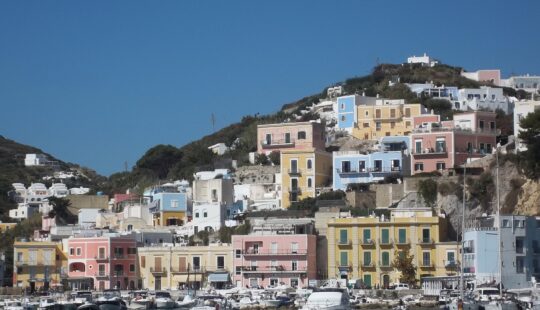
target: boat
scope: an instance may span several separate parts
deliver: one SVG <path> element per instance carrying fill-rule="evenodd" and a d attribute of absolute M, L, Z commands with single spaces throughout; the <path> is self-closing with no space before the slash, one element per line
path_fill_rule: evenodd
<path fill-rule="evenodd" d="M 97 304 L 87 301 L 85 302 L 76 309 L 78 310 L 100 310 L 99 306 Z"/>
<path fill-rule="evenodd" d="M 198 301 L 198 300 L 194 298 L 190 295 L 186 295 L 180 302 L 180 300 L 176 302 L 176 304 L 174 308 L 189 309 L 190 309 L 197 305 Z"/>
<path fill-rule="evenodd" d="M 255 300 L 254 302 L 250 297 L 246 296 L 244 297 L 243 297 L 238 301 L 238 305 L 239 309 L 245 309 L 254 307 L 258 304 Z"/>
<path fill-rule="evenodd" d="M 119 290 L 110 289 L 104 291 L 102 296 L 97 299 L 96 304 L 99 308 L 99 310 L 127 310 L 126 302 L 121 298 L 121 294 Z"/>
<path fill-rule="evenodd" d="M 348 291 L 341 289 L 336 289 L 332 290 L 328 290 L 318 291 L 311 294 L 308 298 L 306 304 L 302 308 L 302 310 L 313 310 L 317 309 L 332 310 L 341 310 L 350 309 L 349 296 Z"/>
<path fill-rule="evenodd" d="M 130 293 L 130 298 L 129 307 L 127 308 L 134 309 L 147 309 L 151 308 L 152 304 L 152 299 L 149 295 L 147 291 L 135 291 Z"/>
<path fill-rule="evenodd" d="M 38 309 L 41 310 L 49 310 L 58 309 L 60 310 L 62 307 L 57 302 L 55 299 L 49 296 L 44 296 L 46 297 L 41 297 L 39 300 Z"/>
<path fill-rule="evenodd" d="M 155 293 L 154 305 L 156 309 L 170 309 L 174 308 L 177 304 L 171 297 L 170 293 L 165 291 L 159 291 Z"/>
<path fill-rule="evenodd" d="M 70 298 L 70 299 L 76 306 L 80 306 L 88 302 L 88 303 L 92 303 L 93 299 L 92 292 L 88 291 L 79 291 L 71 293 Z"/>
<path fill-rule="evenodd" d="M 23 304 L 20 300 L 12 299 L 6 299 L 8 300 L 4 300 L 4 310 L 24 310 L 24 308 Z"/>

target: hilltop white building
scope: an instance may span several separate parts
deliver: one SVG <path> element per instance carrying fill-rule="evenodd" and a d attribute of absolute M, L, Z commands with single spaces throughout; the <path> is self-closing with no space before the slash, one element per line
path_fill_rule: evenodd
<path fill-rule="evenodd" d="M 407 58 L 407 63 L 410 64 L 421 64 L 424 66 L 434 67 L 435 65 L 439 64 L 439 61 L 429 56 L 428 56 L 425 52 L 423 56 L 412 56 Z"/>

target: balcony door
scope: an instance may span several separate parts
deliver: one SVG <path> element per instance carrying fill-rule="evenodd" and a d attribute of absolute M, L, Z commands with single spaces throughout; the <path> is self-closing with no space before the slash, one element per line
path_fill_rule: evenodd
<path fill-rule="evenodd" d="M 291 164 L 290 167 L 291 172 L 296 173 L 298 170 L 298 161 L 296 159 L 292 159 L 290 163 Z"/>
<path fill-rule="evenodd" d="M 272 143 L 272 135 L 270 134 L 266 134 L 265 141 L 266 145 L 271 145 Z"/>

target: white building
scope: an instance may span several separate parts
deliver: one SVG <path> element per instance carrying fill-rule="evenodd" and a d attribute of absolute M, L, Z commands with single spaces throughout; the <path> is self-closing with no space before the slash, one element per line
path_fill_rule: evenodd
<path fill-rule="evenodd" d="M 520 126 L 520 121 L 524 118 L 530 113 L 532 113 L 537 110 L 540 110 L 540 101 L 520 101 L 515 103 L 514 112 L 513 122 L 514 134 L 516 138 L 516 150 L 517 152 L 521 151 L 525 151 L 527 148 L 525 144 L 518 138 L 520 129 L 521 131 L 522 129 Z"/>
<path fill-rule="evenodd" d="M 49 191 L 49 195 L 51 196 L 60 197 L 58 198 L 66 197 L 70 192 L 64 183 L 55 183 L 51 185 L 51 187 L 47 190 Z"/>
<path fill-rule="evenodd" d="M 34 214 L 39 212 L 39 208 L 38 207 L 27 204 L 19 204 L 17 208 L 9 210 L 9 217 L 13 219 L 20 220 L 27 219 L 30 217 Z"/>
<path fill-rule="evenodd" d="M 486 82 L 494 84 L 492 85 L 500 86 L 501 82 L 501 74 L 499 69 L 489 69 L 487 70 L 479 70 L 472 72 L 467 72 L 463 71 L 461 72 L 461 76 L 479 82 Z"/>
<path fill-rule="evenodd" d="M 428 66 L 433 67 L 438 64 L 439 64 L 439 61 L 433 58 L 432 58 L 425 53 L 424 54 L 423 56 L 412 56 L 407 58 L 407 63 L 410 64 L 421 64 L 424 66 Z"/>
<path fill-rule="evenodd" d="M 218 143 L 208 147 L 208 149 L 212 151 L 214 154 L 218 155 L 222 155 L 226 153 L 229 149 L 229 147 L 227 147 L 225 143 Z"/>
<path fill-rule="evenodd" d="M 343 87 L 341 86 L 336 86 L 332 87 L 329 87 L 327 90 L 327 97 L 330 98 L 334 98 L 342 95 L 343 93 Z"/>
<path fill-rule="evenodd" d="M 42 154 L 26 154 L 25 161 L 25 166 L 41 166 L 45 165 L 49 163 L 48 157 L 46 155 Z"/>
<path fill-rule="evenodd" d="M 241 201 L 243 202 L 244 210 L 248 209 L 253 211 L 266 210 L 275 210 L 281 208 L 281 202 L 280 197 L 281 185 L 274 183 L 267 183 L 263 184 L 242 184 L 234 185 L 235 202 Z"/>
<path fill-rule="evenodd" d="M 194 228 L 194 233 L 204 230 L 209 231 L 216 231 L 220 229 L 225 223 L 226 205 L 217 203 L 204 203 L 200 204 L 195 204 L 193 207 L 193 211 L 192 224 Z"/>
<path fill-rule="evenodd" d="M 453 109 L 463 111 L 467 111 L 471 110 L 475 111 L 485 109 L 492 111 L 499 109 L 503 110 L 507 115 L 513 112 L 513 103 L 507 97 L 503 95 L 503 88 L 496 88 L 485 86 L 478 88 L 466 88 L 458 90 L 458 96 L 457 100 L 453 102 Z"/>
<path fill-rule="evenodd" d="M 80 187 L 78 188 L 73 188 L 69 189 L 70 196 L 71 195 L 84 195 L 89 193 L 90 192 L 90 188 Z"/>
<path fill-rule="evenodd" d="M 517 76 L 513 76 L 507 79 L 503 79 L 501 82 L 502 86 L 510 87 L 517 90 L 521 89 L 531 93 L 540 93 L 540 76 L 532 76 L 528 74 L 527 75 Z"/>
<path fill-rule="evenodd" d="M 99 209 L 91 208 L 82 208 L 84 209 L 79 209 L 78 218 L 78 222 L 79 226 L 86 229 L 89 228 L 94 228 L 96 225 L 96 219 L 99 215 L 100 210 Z"/>

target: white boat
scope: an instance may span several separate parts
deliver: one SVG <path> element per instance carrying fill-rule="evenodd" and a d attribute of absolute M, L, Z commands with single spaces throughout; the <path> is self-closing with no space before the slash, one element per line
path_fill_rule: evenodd
<path fill-rule="evenodd" d="M 176 304 L 175 308 L 185 308 L 190 309 L 197 305 L 198 301 L 190 295 L 186 295 L 182 300 L 183 301 L 177 301 Z"/>
<path fill-rule="evenodd" d="M 306 303 L 301 310 L 313 310 L 317 309 L 332 310 L 341 310 L 350 309 L 349 296 L 346 290 L 324 290 L 326 291 L 315 292 L 311 294 L 308 298 Z"/>
<path fill-rule="evenodd" d="M 121 294 L 119 290 L 105 290 L 102 296 L 97 299 L 96 304 L 100 310 L 126 310 L 127 306 L 121 297 Z"/>
<path fill-rule="evenodd" d="M 129 307 L 127 308 L 134 309 L 148 309 L 151 307 L 152 303 L 152 298 L 149 296 L 147 291 L 135 291 L 130 294 L 130 300 Z"/>
<path fill-rule="evenodd" d="M 257 305 L 258 303 L 252 300 L 250 297 L 246 296 L 240 299 L 238 303 L 239 309 L 245 309 L 253 307 Z"/>
<path fill-rule="evenodd" d="M 38 309 L 42 310 L 49 309 L 53 309 L 58 305 L 56 301 L 56 300 L 51 297 L 41 297 L 39 301 L 39 304 Z"/>
<path fill-rule="evenodd" d="M 177 304 L 171 297 L 170 293 L 168 292 L 163 291 L 159 291 L 155 293 L 155 297 L 154 302 L 155 308 L 160 309 L 170 309 L 174 308 Z"/>
<path fill-rule="evenodd" d="M 4 300 L 5 305 L 4 306 L 4 310 L 24 310 L 24 308 L 23 304 L 20 300 L 16 300 L 16 299 L 11 300 L 7 299 L 9 300 Z"/>

